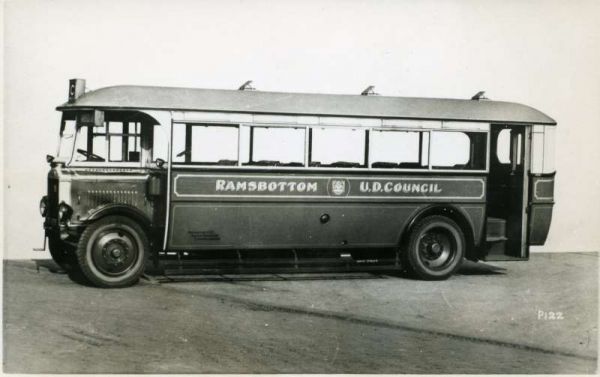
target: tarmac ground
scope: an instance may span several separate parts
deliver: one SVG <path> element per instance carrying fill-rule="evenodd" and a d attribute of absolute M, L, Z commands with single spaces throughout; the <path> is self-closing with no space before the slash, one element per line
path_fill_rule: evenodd
<path fill-rule="evenodd" d="M 149 277 L 131 288 L 106 290 L 77 284 L 48 260 L 4 260 L 3 317 L 3 370 L 10 373 L 487 373 L 550 373 L 593 374 L 597 371 L 598 313 L 598 253 L 535 253 L 528 262 L 467 263 L 450 280 L 434 282 L 414 280 L 402 275 L 367 273 L 325 273 L 197 276 L 192 278 Z"/>

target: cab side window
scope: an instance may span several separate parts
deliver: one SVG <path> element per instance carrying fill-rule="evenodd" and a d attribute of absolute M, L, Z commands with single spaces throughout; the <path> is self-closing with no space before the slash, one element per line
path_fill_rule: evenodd
<path fill-rule="evenodd" d="M 107 157 L 106 126 L 105 124 L 101 126 L 84 125 L 78 128 L 75 152 L 74 161 L 79 162 L 105 162 Z"/>
<path fill-rule="evenodd" d="M 108 128 L 108 149 L 109 161 L 120 162 L 139 162 L 141 149 L 140 146 L 140 132 L 141 126 L 139 122 L 107 122 Z"/>
<path fill-rule="evenodd" d="M 76 145 L 76 152 L 75 161 L 98 162 L 140 162 L 141 146 L 140 148 L 141 130 L 141 126 L 140 122 L 111 122 L 106 122 L 101 126 L 85 125 L 79 127 Z"/>

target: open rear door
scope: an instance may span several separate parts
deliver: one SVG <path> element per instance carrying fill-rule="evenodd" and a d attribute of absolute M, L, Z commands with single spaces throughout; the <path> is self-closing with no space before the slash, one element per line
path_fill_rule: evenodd
<path fill-rule="evenodd" d="M 523 125 L 493 126 L 491 134 L 490 169 L 488 181 L 488 197 L 486 231 L 486 238 L 487 254 L 484 260 L 520 260 L 528 258 L 527 237 L 526 231 L 527 219 L 528 184 L 529 148 L 528 138 L 529 128 Z"/>

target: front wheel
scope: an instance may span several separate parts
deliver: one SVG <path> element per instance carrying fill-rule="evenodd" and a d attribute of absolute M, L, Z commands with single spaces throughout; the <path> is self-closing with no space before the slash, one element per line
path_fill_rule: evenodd
<path fill-rule="evenodd" d="M 465 252 L 465 237 L 460 227 L 452 220 L 443 216 L 430 216 L 419 222 L 413 229 L 410 235 L 407 249 L 405 253 L 406 268 L 418 277 L 427 280 L 442 280 L 447 278 L 461 265 Z"/>
<path fill-rule="evenodd" d="M 121 216 L 107 216 L 88 226 L 84 231 L 79 241 L 76 254 L 81 271 L 88 280 L 93 284 L 100 287 L 123 287 L 135 284 L 144 271 L 145 261 L 149 248 L 149 242 L 145 232 L 139 224 L 129 218 Z"/>

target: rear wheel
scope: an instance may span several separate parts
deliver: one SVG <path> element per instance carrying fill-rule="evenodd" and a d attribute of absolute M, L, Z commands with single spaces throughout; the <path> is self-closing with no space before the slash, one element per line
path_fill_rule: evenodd
<path fill-rule="evenodd" d="M 413 229 L 410 235 L 407 249 L 405 252 L 405 259 L 408 270 L 418 277 L 427 280 L 440 280 L 448 278 L 461 265 L 465 252 L 465 237 L 460 227 L 452 220 L 443 216 L 430 216 L 419 222 Z"/>
<path fill-rule="evenodd" d="M 88 280 L 93 284 L 100 287 L 125 287 L 136 283 L 143 272 L 145 265 L 145 261 L 149 248 L 149 242 L 145 232 L 139 224 L 129 218 L 121 216 L 107 216 L 88 226 L 84 231 L 79 241 L 76 254 L 81 271 Z"/>

